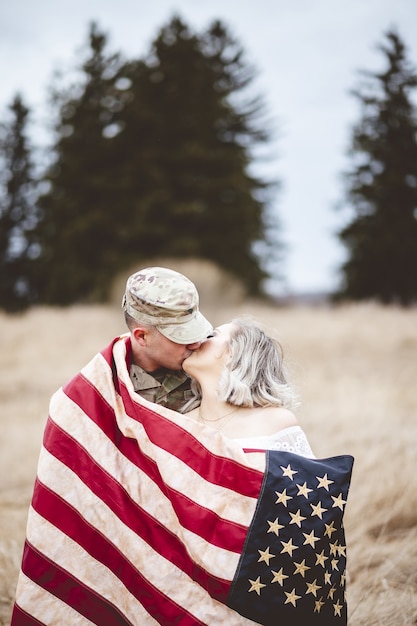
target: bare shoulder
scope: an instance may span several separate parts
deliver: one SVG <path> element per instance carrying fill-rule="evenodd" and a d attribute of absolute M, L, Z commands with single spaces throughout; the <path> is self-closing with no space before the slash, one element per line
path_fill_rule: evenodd
<path fill-rule="evenodd" d="M 268 430 L 272 428 L 271 432 L 276 432 L 282 429 L 298 425 L 298 421 L 294 413 L 288 409 L 281 407 L 264 407 L 263 410 L 263 422 L 265 419 L 265 425 L 268 425 Z"/>
<path fill-rule="evenodd" d="M 239 438 L 240 437 L 270 436 L 286 428 L 298 425 L 296 417 L 290 410 L 279 407 L 259 407 L 251 409 L 242 409 L 238 415 L 239 419 L 235 419 L 227 425 L 223 432 L 227 436 Z"/>

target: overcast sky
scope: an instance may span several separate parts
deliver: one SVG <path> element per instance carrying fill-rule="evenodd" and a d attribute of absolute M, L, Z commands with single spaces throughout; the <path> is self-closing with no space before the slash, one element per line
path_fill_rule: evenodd
<path fill-rule="evenodd" d="M 130 58 L 143 56 L 161 27 L 177 12 L 192 29 L 202 31 L 215 19 L 221 19 L 244 48 L 248 61 L 256 67 L 258 74 L 254 87 L 263 96 L 276 131 L 276 140 L 271 146 L 273 160 L 265 169 L 265 174 L 274 175 L 283 182 L 273 207 L 282 222 L 282 235 L 288 247 L 285 266 L 289 292 L 328 290 L 336 287 L 339 268 L 345 253 L 335 234 L 344 223 L 345 215 L 333 209 L 343 195 L 340 175 L 347 165 L 346 153 L 352 123 L 359 119 L 358 103 L 348 92 L 358 83 L 358 69 L 375 71 L 383 67 L 384 57 L 376 48 L 389 28 L 396 27 L 407 46 L 410 60 L 417 68 L 417 0 L 153 0 L 74 0 L 70 2 L 51 0 L 16 0 L 0 3 L 0 119 L 16 92 L 20 92 L 33 112 L 35 122 L 41 126 L 47 114 L 47 88 L 51 82 L 54 70 L 73 67 L 79 50 L 87 41 L 88 25 L 93 19 L 109 36 L 108 51 L 120 51 Z"/>

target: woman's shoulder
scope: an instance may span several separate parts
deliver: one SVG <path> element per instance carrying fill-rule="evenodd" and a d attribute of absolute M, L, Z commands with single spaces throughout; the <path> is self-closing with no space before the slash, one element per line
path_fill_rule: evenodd
<path fill-rule="evenodd" d="M 289 427 L 298 426 L 298 421 L 294 413 L 290 410 L 283 407 L 275 407 L 271 406 L 262 408 L 262 420 L 264 427 L 270 432 L 267 434 L 271 434 Z"/>
<path fill-rule="evenodd" d="M 280 407 L 270 407 L 244 408 L 237 412 L 234 419 L 229 423 L 223 431 L 225 435 L 233 438 L 238 437 L 244 437 L 269 436 L 284 429 L 298 425 L 298 422 L 295 416 L 290 410 Z"/>

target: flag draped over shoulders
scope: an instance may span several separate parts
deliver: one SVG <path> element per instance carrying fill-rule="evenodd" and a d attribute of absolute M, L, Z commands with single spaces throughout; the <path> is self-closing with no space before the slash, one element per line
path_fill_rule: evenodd
<path fill-rule="evenodd" d="M 28 520 L 27 533 L 11 626 L 35 624 L 166 625 L 279 624 L 302 615 L 301 624 L 346 624 L 346 606 L 344 596 L 346 553 L 342 521 L 353 461 L 349 455 L 322 460 L 308 459 L 290 453 L 244 450 L 219 433 L 171 410 L 151 404 L 135 393 L 128 373 L 131 355 L 130 339 L 126 335 L 115 340 L 52 398 Z"/>

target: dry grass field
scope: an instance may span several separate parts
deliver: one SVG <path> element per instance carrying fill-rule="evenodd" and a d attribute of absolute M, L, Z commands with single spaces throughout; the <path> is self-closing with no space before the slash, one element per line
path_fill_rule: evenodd
<path fill-rule="evenodd" d="M 348 546 L 348 605 L 350 626 L 410 626 L 417 623 L 417 309 L 405 310 L 368 304 L 333 307 L 327 305 L 275 307 L 259 303 L 243 302 L 234 304 L 217 297 L 202 299 L 202 308 L 215 326 L 241 313 L 249 313 L 262 322 L 283 344 L 293 381 L 300 393 L 299 419 L 318 457 L 350 452 L 355 458 L 354 473 L 346 513 L 346 531 Z M 37 308 L 19 316 L 0 315 L 0 399 L 1 403 L 0 462 L 0 625 L 9 623 L 24 537 L 26 517 L 50 395 L 124 328 L 120 309 L 113 304 L 104 307 L 75 307 L 67 309 Z"/>

